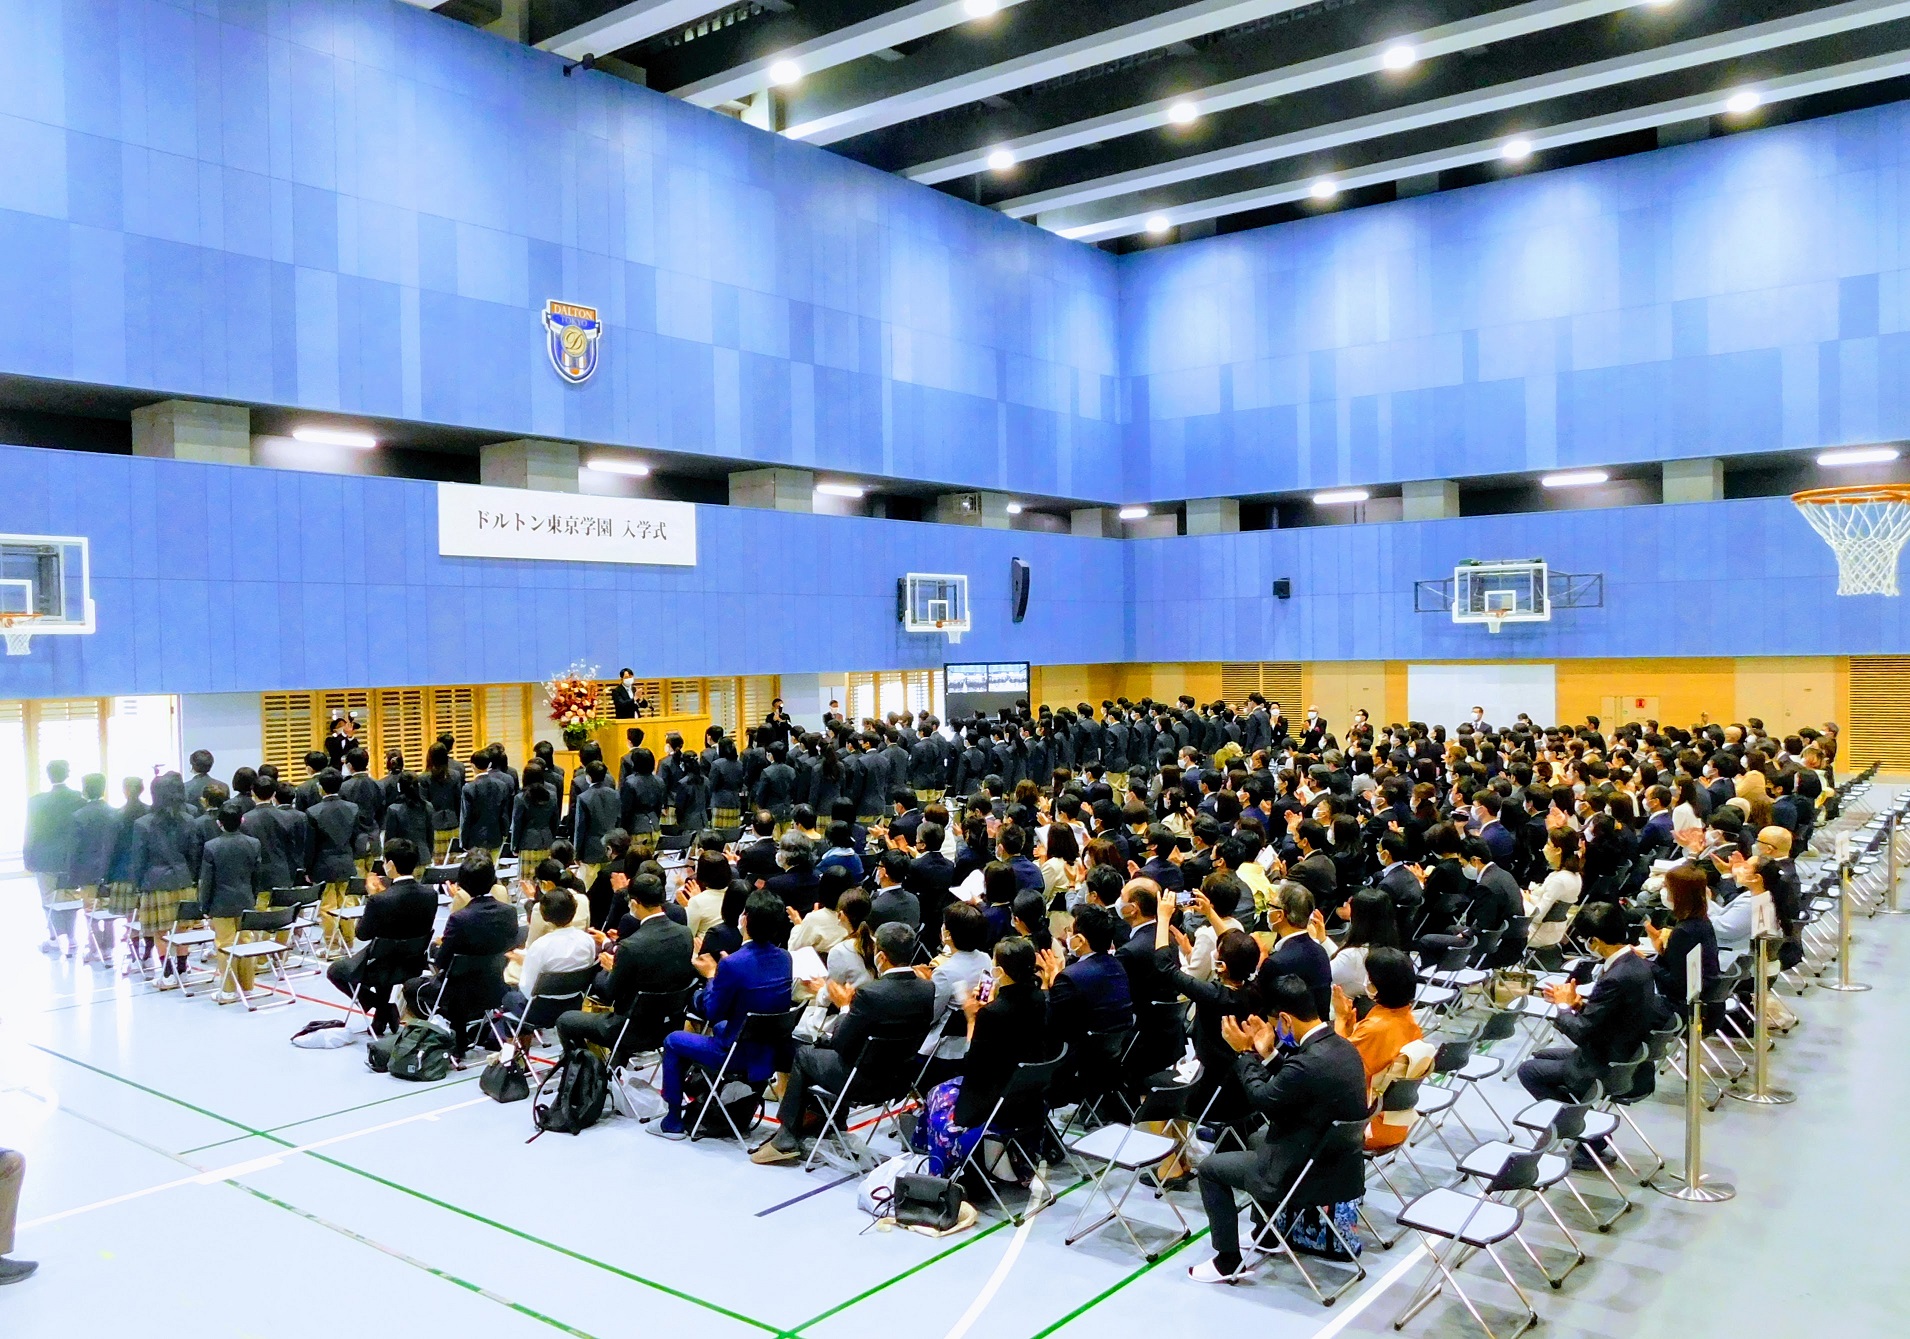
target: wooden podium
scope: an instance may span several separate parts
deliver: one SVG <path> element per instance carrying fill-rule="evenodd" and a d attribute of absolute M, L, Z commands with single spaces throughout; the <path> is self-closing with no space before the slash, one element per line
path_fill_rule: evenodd
<path fill-rule="evenodd" d="M 609 721 L 591 735 L 600 747 L 614 784 L 618 762 L 630 747 L 627 741 L 627 730 L 635 726 L 644 730 L 643 745 L 661 760 L 666 752 L 665 738 L 673 731 L 683 736 L 685 752 L 701 753 L 705 734 L 712 722 L 709 714 L 693 715 L 648 715 L 636 718 Z M 555 761 L 571 776 L 578 768 L 578 753 L 560 749 L 554 754 Z"/>

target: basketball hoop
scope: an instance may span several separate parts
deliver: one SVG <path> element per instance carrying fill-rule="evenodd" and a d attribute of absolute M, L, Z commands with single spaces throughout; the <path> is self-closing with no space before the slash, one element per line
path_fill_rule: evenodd
<path fill-rule="evenodd" d="M 1490 634 L 1498 634 L 1501 630 L 1504 621 L 1501 611 L 1488 611 L 1483 618 Z"/>
<path fill-rule="evenodd" d="M 6 653 L 9 657 L 29 654 L 32 631 L 15 631 L 15 623 L 40 620 L 43 616 L 40 612 L 21 611 L 17 612 L 0 612 L 0 632 L 4 633 Z"/>
<path fill-rule="evenodd" d="M 1813 528 L 1827 541 L 1837 558 L 1839 574 L 1838 596 L 1873 594 L 1899 596 L 1897 573 L 1900 551 L 1910 535 L 1910 485 L 1882 484 L 1811 489 L 1794 494 L 1791 499 Z"/>

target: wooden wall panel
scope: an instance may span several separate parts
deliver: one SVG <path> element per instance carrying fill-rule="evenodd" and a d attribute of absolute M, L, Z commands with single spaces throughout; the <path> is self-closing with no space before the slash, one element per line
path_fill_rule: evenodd
<path fill-rule="evenodd" d="M 1848 662 L 1838 658 L 1828 657 L 1743 658 L 1736 661 L 1736 701 L 1731 720 L 1759 717 L 1769 731 L 1781 735 L 1805 725 L 1819 725 L 1835 717 L 1844 691 L 1839 681 L 1849 674 Z"/>
<path fill-rule="evenodd" d="M 1733 660 L 1695 658 L 1686 660 L 1604 659 L 1555 662 L 1557 707 L 1561 722 L 1580 723 L 1587 715 L 1598 715 L 1607 728 L 1626 720 L 1654 718 L 1665 724 L 1692 725 L 1703 719 L 1722 723 L 1734 719 L 1737 684 Z M 1647 700 L 1642 710 L 1633 705 L 1638 697 Z"/>
<path fill-rule="evenodd" d="M 1349 724 L 1356 709 L 1365 709 L 1376 726 L 1387 724 L 1387 662 L 1366 661 L 1362 662 L 1312 662 L 1304 665 L 1301 680 L 1303 701 L 1285 704 L 1285 711 L 1295 720 L 1304 720 L 1304 713 L 1309 706 L 1317 706 L 1335 733 L 1343 732 Z"/>
<path fill-rule="evenodd" d="M 1904 708 L 1910 697 L 1910 657 L 1861 656 L 1849 658 L 1849 714 L 1837 762 L 1839 774 L 1853 773 L 1873 762 L 1881 763 L 1885 770 L 1899 772 L 1910 770 L 1910 712 Z"/>

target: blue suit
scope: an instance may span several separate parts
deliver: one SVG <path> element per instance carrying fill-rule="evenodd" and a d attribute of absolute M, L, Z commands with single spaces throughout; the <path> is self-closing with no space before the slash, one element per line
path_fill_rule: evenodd
<path fill-rule="evenodd" d="M 1495 863 L 1509 867 L 1516 851 L 1517 841 L 1515 834 L 1496 818 L 1481 828 L 1480 836 L 1487 846 Z"/>
<path fill-rule="evenodd" d="M 787 1011 L 792 1005 L 792 959 L 785 949 L 751 941 L 721 960 L 712 979 L 692 1001 L 692 1008 L 711 1023 L 708 1035 L 679 1031 L 665 1038 L 662 1066 L 662 1094 L 669 1108 L 668 1123 L 680 1122 L 683 1067 L 691 1060 L 714 1069 L 721 1065 L 732 1040 L 749 1014 Z M 771 1047 L 753 1043 L 741 1047 L 736 1060 L 742 1071 L 736 1076 L 758 1084 L 773 1075 L 779 1058 Z"/>

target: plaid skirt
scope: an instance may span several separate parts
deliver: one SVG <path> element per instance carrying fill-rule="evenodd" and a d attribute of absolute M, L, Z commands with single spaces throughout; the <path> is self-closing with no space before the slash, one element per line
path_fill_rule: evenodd
<path fill-rule="evenodd" d="M 169 929 L 177 919 L 179 908 L 186 902 L 196 900 L 196 890 L 190 887 L 176 889 L 143 891 L 138 895 L 137 918 L 142 928 L 149 934 L 159 934 Z"/>
<path fill-rule="evenodd" d="M 100 885 L 99 906 L 117 915 L 129 917 L 134 916 L 138 909 L 139 895 L 136 884 L 129 882 L 114 882 Z"/>
<path fill-rule="evenodd" d="M 632 833 L 630 843 L 630 852 L 641 858 L 646 858 L 655 854 L 659 843 L 659 831 L 653 831 Z"/>
<path fill-rule="evenodd" d="M 740 827 L 742 815 L 740 809 L 717 808 L 712 811 L 712 826 L 723 829 Z"/>

